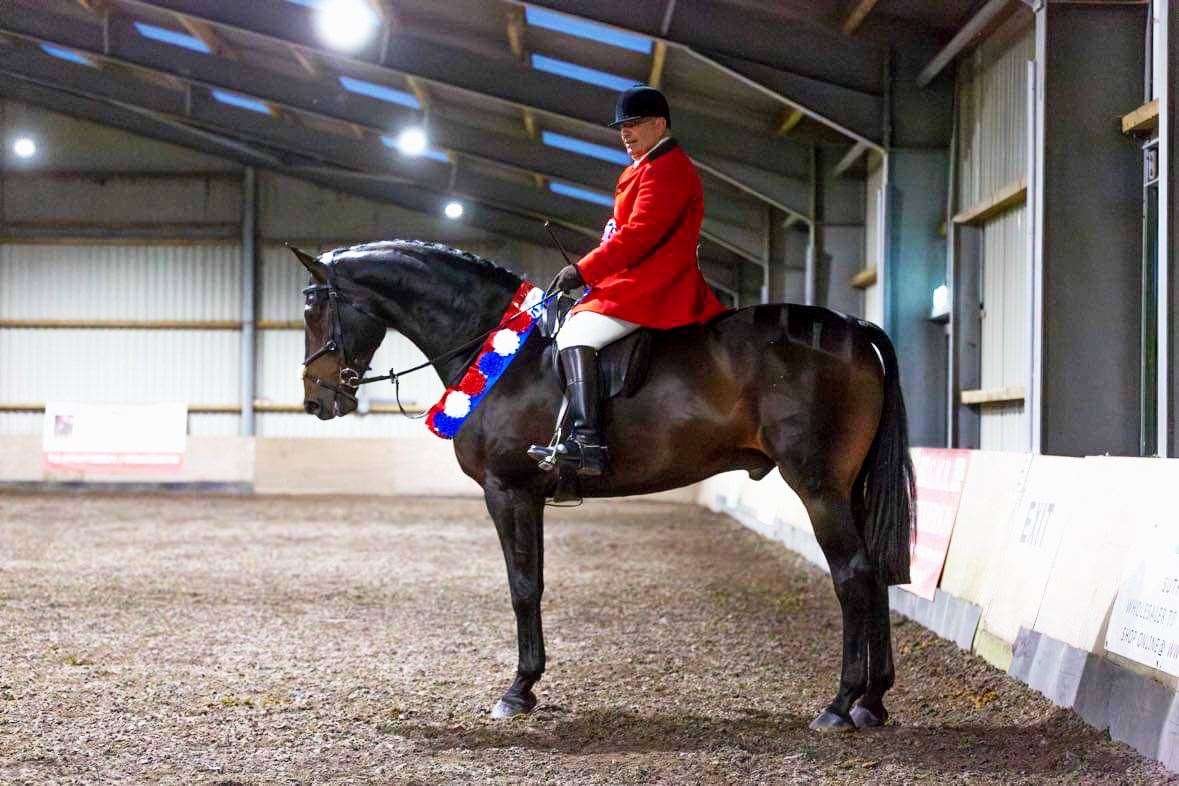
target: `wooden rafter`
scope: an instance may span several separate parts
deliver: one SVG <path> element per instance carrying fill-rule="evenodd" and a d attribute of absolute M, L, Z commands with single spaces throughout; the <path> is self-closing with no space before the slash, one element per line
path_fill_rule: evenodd
<path fill-rule="evenodd" d="M 109 8 L 109 4 L 108 0 L 78 0 L 79 4 L 88 11 L 92 13 L 99 14 L 106 12 Z"/>
<path fill-rule="evenodd" d="M 425 86 L 421 80 L 411 76 L 406 76 L 406 82 L 411 91 L 417 99 L 423 109 L 428 107 L 430 100 Z"/>
<path fill-rule="evenodd" d="M 226 59 L 235 61 L 240 59 L 236 51 L 225 43 L 223 39 L 207 23 L 177 13 L 176 18 L 189 33 L 203 43 L 215 54 Z"/>
<path fill-rule="evenodd" d="M 666 56 L 667 46 L 664 41 L 658 40 L 654 43 L 651 68 L 648 84 L 652 87 L 659 88 L 663 77 Z"/>
<path fill-rule="evenodd" d="M 874 7 L 879 0 L 856 0 L 845 19 L 841 27 L 842 31 L 846 34 L 850 35 L 854 33 Z"/>
<path fill-rule="evenodd" d="M 507 11 L 506 31 L 509 45 L 513 55 L 518 59 L 523 61 L 526 57 L 524 40 L 525 36 L 525 24 L 523 7 L 513 6 Z"/>
<path fill-rule="evenodd" d="M 857 142 L 835 167 L 832 171 L 832 177 L 837 178 L 845 174 L 868 150 L 868 145 L 862 142 Z"/>
<path fill-rule="evenodd" d="M 322 77 L 323 73 L 323 69 L 319 60 L 309 53 L 297 46 L 290 46 L 288 49 L 294 58 L 309 76 L 318 79 Z"/>
<path fill-rule="evenodd" d="M 788 109 L 783 111 L 781 119 L 775 132 L 776 136 L 786 136 L 799 124 L 804 117 L 804 113 L 800 110 L 796 109 Z"/>
<path fill-rule="evenodd" d="M 535 115 L 530 109 L 523 109 L 523 121 L 525 129 L 530 139 L 534 140 L 538 140 L 540 135 Z"/>

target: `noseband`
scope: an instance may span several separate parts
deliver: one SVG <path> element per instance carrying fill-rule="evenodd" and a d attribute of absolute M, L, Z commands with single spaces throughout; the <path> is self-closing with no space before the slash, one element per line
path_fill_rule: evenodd
<path fill-rule="evenodd" d="M 356 403 L 357 401 L 355 393 L 362 381 L 363 371 L 356 369 L 348 356 L 342 321 L 339 312 L 340 306 L 347 306 L 385 327 L 384 321 L 351 301 L 344 299 L 331 283 L 307 286 L 302 291 L 305 297 L 316 295 L 326 292 L 328 300 L 330 334 L 324 344 L 305 358 L 303 362 L 303 377 L 320 387 L 332 391 L 335 396 L 341 396 Z M 317 359 L 329 353 L 339 353 L 339 386 L 324 380 L 310 373 L 308 366 Z"/>

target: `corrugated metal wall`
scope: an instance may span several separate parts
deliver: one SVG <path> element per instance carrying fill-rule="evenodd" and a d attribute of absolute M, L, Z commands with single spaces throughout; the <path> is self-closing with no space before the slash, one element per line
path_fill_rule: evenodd
<path fill-rule="evenodd" d="M 980 45 L 960 70 L 958 171 L 959 175 L 958 202 L 961 209 L 983 201 L 1008 185 L 1026 176 L 1027 158 L 1027 63 L 1035 57 L 1033 29 L 1025 22 L 1019 32 L 1004 28 Z"/>
<path fill-rule="evenodd" d="M 1033 28 L 1018 20 L 982 43 L 960 71 L 959 96 L 958 208 L 967 209 L 988 200 L 1004 188 L 1027 177 L 1028 62 L 1034 59 Z M 1028 250 L 1026 207 L 1020 206 L 991 218 L 983 227 L 981 385 L 986 390 L 1027 385 L 1031 330 L 1027 296 Z M 980 448 L 1023 452 L 1031 448 L 1024 403 L 983 406 L 980 415 Z"/>
<path fill-rule="evenodd" d="M 1025 386 L 1027 378 L 1030 343 L 1030 316 L 1027 309 L 1026 208 L 1021 206 L 997 217 L 986 226 L 983 235 L 983 299 L 981 377 L 983 389 Z M 980 448 L 996 450 L 1025 451 L 1030 450 L 1029 435 L 1022 403 L 986 406 L 980 418 Z"/>
<path fill-rule="evenodd" d="M 180 245 L 8 245 L 0 245 L 0 320 L 107 320 L 235 321 L 239 312 L 240 247 L 228 244 Z M 0 403 L 36 403 L 53 400 L 120 401 L 127 402 L 168 400 L 217 405 L 235 405 L 238 397 L 238 333 L 234 330 L 205 330 L 105 329 L 71 328 L 6 328 L 0 331 L 0 354 L 9 372 L 0 376 Z M 189 427 L 193 434 L 234 434 L 238 428 L 236 415 L 192 414 Z M 39 433 L 41 416 L 0 412 L 0 433 Z"/>

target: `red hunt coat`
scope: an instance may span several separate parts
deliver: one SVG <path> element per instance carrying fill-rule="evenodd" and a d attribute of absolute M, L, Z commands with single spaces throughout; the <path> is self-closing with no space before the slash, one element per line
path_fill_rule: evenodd
<path fill-rule="evenodd" d="M 578 271 L 591 290 L 571 311 L 591 311 L 653 328 L 664 329 L 709 321 L 726 310 L 706 283 L 698 267 L 697 250 L 704 210 L 702 185 L 694 164 L 673 139 L 657 144 L 641 162 L 627 167 L 619 178 L 615 194 L 614 215 L 600 245 L 577 262 Z"/>

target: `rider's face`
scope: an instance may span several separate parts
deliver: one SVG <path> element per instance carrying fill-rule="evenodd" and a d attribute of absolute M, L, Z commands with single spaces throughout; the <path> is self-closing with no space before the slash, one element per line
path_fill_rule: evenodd
<path fill-rule="evenodd" d="M 620 126 L 621 141 L 632 160 L 637 160 L 646 154 L 664 135 L 667 129 L 667 121 L 661 117 L 649 117 L 624 122 Z"/>

